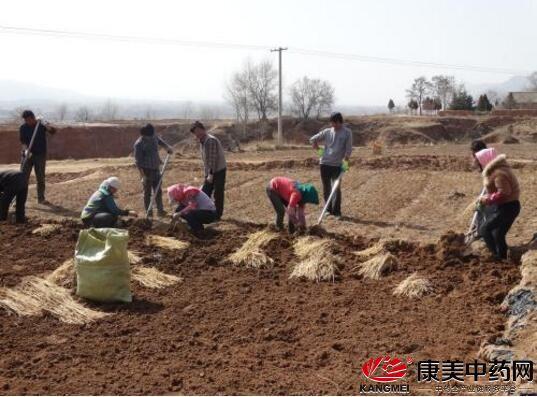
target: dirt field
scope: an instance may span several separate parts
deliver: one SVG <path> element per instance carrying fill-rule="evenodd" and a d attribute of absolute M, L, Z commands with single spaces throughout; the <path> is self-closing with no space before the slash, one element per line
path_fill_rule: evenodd
<path fill-rule="evenodd" d="M 263 189 L 272 176 L 287 175 L 320 186 L 318 167 L 310 149 L 251 152 L 230 155 L 224 219 L 210 229 L 208 240 L 197 240 L 180 231 L 171 235 L 191 245 L 180 252 L 148 245 L 143 238 L 148 232 L 129 220 L 130 248 L 141 256 L 141 264 L 184 279 L 181 283 L 158 290 L 133 282 L 134 303 L 127 305 L 98 305 L 80 301 L 85 306 L 110 315 L 85 325 L 66 324 L 46 310 L 41 316 L 19 316 L 0 308 L 0 394 L 358 394 L 361 365 L 371 357 L 391 353 L 416 360 L 437 359 L 474 360 L 482 344 L 501 338 L 508 318 L 499 308 L 507 294 L 521 279 L 518 262 L 493 263 L 477 253 L 463 255 L 456 236 L 448 231 L 465 232 L 471 213 L 468 209 L 481 187 L 480 175 L 470 167 L 466 144 L 392 148 L 375 157 L 368 148 L 356 148 L 353 164 L 343 183 L 343 221 L 328 218 L 319 236 L 329 239 L 332 253 L 339 259 L 339 273 L 333 283 L 288 279 L 298 260 L 293 247 L 299 237 L 283 234 L 267 246 L 264 252 L 275 261 L 272 269 L 254 270 L 232 265 L 226 258 L 240 247 L 251 233 L 264 229 L 273 215 Z M 32 184 L 28 207 L 32 220 L 29 226 L 0 225 L 0 289 L 13 288 L 29 276 L 45 277 L 72 256 L 80 227 L 75 221 L 89 195 L 110 175 L 120 176 L 123 186 L 118 201 L 123 206 L 142 211 L 141 184 L 131 158 L 49 162 L 47 196 L 54 206 L 37 206 Z M 536 230 L 535 144 L 499 146 L 513 161 L 522 186 L 522 212 L 508 238 L 516 246 L 528 241 Z M 388 248 L 399 263 L 378 281 L 359 275 L 356 252 L 374 245 L 381 238 L 401 239 Z M 180 182 L 201 184 L 201 166 L 198 158 L 175 157 L 164 185 Z M 397 297 L 393 294 L 395 287 L 415 271 L 430 282 L 431 292 L 420 298 Z M 31 232 L 48 218 L 63 226 L 45 238 Z M 321 208 L 308 208 L 308 222 L 313 224 Z M 431 394 L 411 382 L 412 393 Z"/>

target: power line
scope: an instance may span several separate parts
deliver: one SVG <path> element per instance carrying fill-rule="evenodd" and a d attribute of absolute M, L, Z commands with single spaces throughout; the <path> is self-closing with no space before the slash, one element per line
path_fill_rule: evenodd
<path fill-rule="evenodd" d="M 270 50 L 270 46 L 253 45 L 232 43 L 201 41 L 191 41 L 174 39 L 150 37 L 132 36 L 104 34 L 58 30 L 29 28 L 15 27 L 0 25 L 0 31 L 7 33 L 27 35 L 44 35 L 54 37 L 75 38 L 95 40 L 110 40 L 126 42 L 134 42 L 148 44 L 159 44 L 176 45 L 194 47 L 218 48 L 225 49 L 268 50 Z"/>
<path fill-rule="evenodd" d="M 344 53 L 340 53 L 325 51 L 296 48 L 290 48 L 288 52 L 304 55 L 326 57 L 353 60 L 364 62 L 400 65 L 418 66 L 438 68 L 461 70 L 489 73 L 524 75 L 530 74 L 532 72 L 528 70 L 489 67 L 466 65 L 461 65 L 442 63 L 414 60 L 390 58 L 366 56 L 357 54 Z"/>
<path fill-rule="evenodd" d="M 247 50 L 259 50 L 266 51 L 271 49 L 271 46 L 205 41 L 193 41 L 164 38 L 118 35 L 93 33 L 47 29 L 43 29 L 19 27 L 0 25 L 0 33 L 47 36 L 54 37 L 72 38 L 96 40 L 109 40 L 127 42 L 133 42 L 149 44 L 156 44 L 177 45 L 189 47 Z M 320 50 L 297 48 L 290 47 L 288 53 L 310 56 L 347 60 L 380 64 L 427 67 L 433 68 L 472 71 L 483 73 L 489 73 L 515 75 L 529 75 L 532 71 L 526 70 L 469 65 L 453 64 L 404 59 L 368 56 L 359 54 L 333 52 Z"/>

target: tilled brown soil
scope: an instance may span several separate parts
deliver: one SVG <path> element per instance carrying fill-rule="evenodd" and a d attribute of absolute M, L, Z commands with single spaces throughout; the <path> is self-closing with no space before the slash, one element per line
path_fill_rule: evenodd
<path fill-rule="evenodd" d="M 140 252 L 144 264 L 184 278 L 184 282 L 161 290 L 150 290 L 133 283 L 134 300 L 132 304 L 90 305 L 113 314 L 94 323 L 81 326 L 64 324 L 48 314 L 38 317 L 19 317 L 0 308 L 0 394 L 356 394 L 361 381 L 360 366 L 371 357 L 390 353 L 415 360 L 430 359 L 474 359 L 481 343 L 500 336 L 506 318 L 497 309 L 507 291 L 520 279 L 517 264 L 484 262 L 474 256 L 462 257 L 458 248 L 459 237 L 451 233 L 436 245 L 420 246 L 401 241 L 390 249 L 402 261 L 395 270 L 379 281 L 360 278 L 353 269 L 358 262 L 352 252 L 367 247 L 371 242 L 361 237 L 321 234 L 334 240 L 333 252 L 345 261 L 340 276 L 334 283 L 288 280 L 290 269 L 296 261 L 292 248 L 293 238 L 285 234 L 269 245 L 267 252 L 276 262 L 273 270 L 256 271 L 233 267 L 225 258 L 242 245 L 248 234 L 259 229 L 255 224 L 226 223 L 215 228 L 207 240 L 196 240 L 184 235 L 178 237 L 192 242 L 188 250 L 176 252 L 145 245 L 143 229 L 131 225 L 130 249 Z M 13 286 L 25 275 L 36 275 L 51 271 L 73 254 L 78 228 L 74 223 L 65 223 L 62 230 L 45 239 L 29 233 L 37 224 L 26 226 L 0 225 L 0 287 Z M 415 271 L 431 280 L 435 293 L 419 299 L 393 297 L 392 291 L 398 283 Z"/>

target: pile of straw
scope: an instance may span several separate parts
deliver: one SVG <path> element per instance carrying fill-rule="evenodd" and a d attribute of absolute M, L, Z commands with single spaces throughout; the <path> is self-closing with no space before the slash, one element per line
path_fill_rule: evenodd
<path fill-rule="evenodd" d="M 277 238 L 278 234 L 263 229 L 262 231 L 256 232 L 250 235 L 245 243 L 235 252 L 227 258 L 235 265 L 238 265 L 256 269 L 271 267 L 273 264 L 273 259 L 268 256 L 263 252 L 269 242 Z"/>
<path fill-rule="evenodd" d="M 42 224 L 41 226 L 37 228 L 32 231 L 32 234 L 38 235 L 42 237 L 47 237 L 53 234 L 62 227 L 58 224 Z"/>
<path fill-rule="evenodd" d="M 75 280 L 74 261 L 73 259 L 69 259 L 64 261 L 62 265 L 57 268 L 51 273 L 45 276 L 45 281 L 46 280 L 59 286 L 66 287 Z"/>
<path fill-rule="evenodd" d="M 417 298 L 421 297 L 426 294 L 432 292 L 432 287 L 430 283 L 427 279 L 421 277 L 415 272 L 400 283 L 394 290 L 393 294 L 397 296 L 409 297 L 410 298 Z"/>
<path fill-rule="evenodd" d="M 145 242 L 149 245 L 153 245 L 157 246 L 161 248 L 172 250 L 182 250 L 188 248 L 189 244 L 188 242 L 184 242 L 176 239 L 157 235 L 148 235 Z"/>
<path fill-rule="evenodd" d="M 0 289 L 0 307 L 3 307 L 19 315 L 26 316 L 35 316 L 40 315 L 44 312 L 48 312 L 63 322 L 73 324 L 84 324 L 104 317 L 108 314 L 87 308 L 73 299 L 72 295 L 64 288 L 59 286 L 48 280 L 34 276 L 30 276 L 23 279 L 19 285 L 13 288 Z"/>
<path fill-rule="evenodd" d="M 136 281 L 146 288 L 158 289 L 174 285 L 178 283 L 183 281 L 183 279 L 179 277 L 167 274 L 160 271 L 153 267 L 136 266 L 132 268 L 132 279 Z"/>
<path fill-rule="evenodd" d="M 296 264 L 291 273 L 290 278 L 303 278 L 314 281 L 334 281 L 339 269 L 339 259 L 331 252 L 330 248 L 333 243 L 333 240 L 323 239 L 319 239 L 311 237 L 302 237 L 294 245 L 295 254 L 301 261 Z"/>
<path fill-rule="evenodd" d="M 362 276 L 369 279 L 378 280 L 392 270 L 397 266 L 398 262 L 396 257 L 390 253 L 380 253 L 365 262 L 358 265 L 354 268 L 359 268 L 358 273 Z"/>

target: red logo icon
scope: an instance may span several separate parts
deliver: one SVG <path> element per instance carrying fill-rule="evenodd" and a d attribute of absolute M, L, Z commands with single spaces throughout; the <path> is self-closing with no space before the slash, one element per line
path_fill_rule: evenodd
<path fill-rule="evenodd" d="M 411 364 L 413 360 L 409 359 L 406 363 L 397 357 L 392 358 L 389 356 L 381 356 L 376 358 L 371 358 L 363 364 L 362 369 L 363 375 L 372 381 L 385 383 L 392 382 L 399 380 L 405 376 L 407 371 L 407 364 Z"/>

